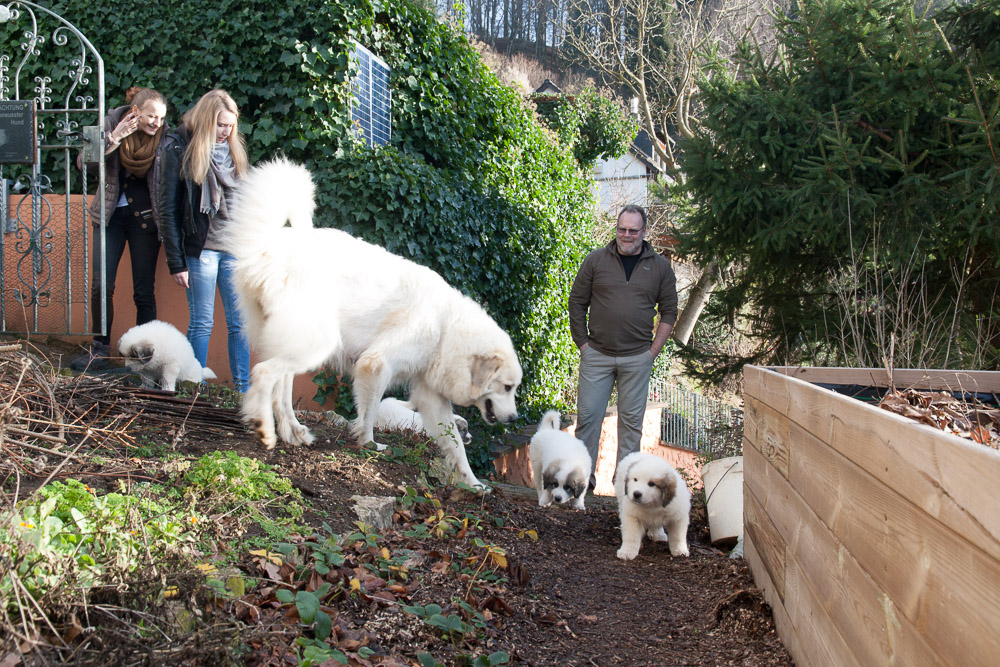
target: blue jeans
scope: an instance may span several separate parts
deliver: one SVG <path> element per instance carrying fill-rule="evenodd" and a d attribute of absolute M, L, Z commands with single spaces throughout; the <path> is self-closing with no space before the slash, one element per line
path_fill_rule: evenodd
<path fill-rule="evenodd" d="M 244 329 L 243 319 L 238 309 L 232 278 L 235 259 L 231 254 L 205 249 L 198 258 L 186 257 L 189 276 L 189 285 L 187 296 L 190 314 L 187 336 L 201 365 L 206 366 L 209 341 L 213 326 L 216 286 L 221 297 L 224 309 L 228 334 L 228 352 L 230 368 L 235 389 L 244 394 L 249 386 L 250 348 Z"/>

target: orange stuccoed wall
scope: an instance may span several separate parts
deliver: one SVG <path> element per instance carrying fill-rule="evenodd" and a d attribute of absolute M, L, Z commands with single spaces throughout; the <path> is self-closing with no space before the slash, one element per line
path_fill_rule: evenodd
<path fill-rule="evenodd" d="M 31 311 L 25 312 L 13 297 L 12 290 L 18 286 L 16 267 L 20 260 L 19 240 L 23 248 L 24 241 L 11 233 L 4 235 L 4 259 L 6 288 L 2 295 L 6 317 L 4 329 L 9 332 L 40 331 L 57 331 L 65 328 L 65 265 L 65 198 L 49 196 L 43 208 L 51 207 L 51 218 L 48 228 L 53 235 L 46 240 L 54 250 L 48 253 L 52 275 L 42 274 L 58 295 L 54 295 L 40 324 L 34 324 Z M 81 197 L 73 195 L 70 199 L 70 229 L 74 239 L 71 261 L 73 298 L 71 323 L 73 331 L 88 331 L 91 324 L 83 318 L 83 302 L 89 298 L 84 292 L 83 263 L 83 206 Z M 156 288 L 157 318 L 175 325 L 182 333 L 186 331 L 189 319 L 185 290 L 175 283 L 167 268 L 164 252 L 161 248 L 157 264 Z M 131 264 L 127 248 L 118 269 L 114 299 L 115 317 L 111 333 L 113 352 L 117 352 L 116 342 L 125 331 L 135 324 L 136 311 L 132 298 Z M 215 382 L 232 386 L 227 347 L 227 332 L 222 304 L 217 295 L 213 331 L 210 340 L 207 363 L 219 378 Z M 294 387 L 294 400 L 297 408 L 315 410 L 325 409 L 311 400 L 317 390 L 310 373 L 296 376 Z M 90 340 L 90 336 L 69 334 L 56 336 L 69 342 L 85 344 Z M 30 222 L 30 201 L 26 199 L 19 207 L 22 218 Z M 11 206 L 18 208 L 16 197 Z M 252 355 L 251 366 L 256 360 Z"/>

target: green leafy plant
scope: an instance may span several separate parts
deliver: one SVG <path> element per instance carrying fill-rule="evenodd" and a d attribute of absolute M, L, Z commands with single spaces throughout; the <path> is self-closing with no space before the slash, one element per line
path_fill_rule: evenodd
<path fill-rule="evenodd" d="M 510 658 L 509 654 L 503 651 L 498 651 L 485 656 L 479 656 L 472 659 L 469 662 L 470 667 L 493 667 L 510 664 Z"/>
<path fill-rule="evenodd" d="M 74 590 L 85 591 L 95 586 L 116 585 L 139 567 L 169 555 L 191 555 L 201 516 L 179 506 L 151 498 L 117 493 L 100 494 L 81 482 L 70 479 L 65 482 L 53 482 L 40 490 L 41 502 L 24 503 L 0 521 L 0 557 L 11 566 L 0 579 L 0 599 L 8 611 L 19 606 L 17 601 L 25 596 L 37 599 L 46 595 L 67 581 L 75 582 Z"/>
<path fill-rule="evenodd" d="M 464 622 L 460 615 L 454 614 L 445 615 L 441 606 L 437 604 L 429 604 L 425 605 L 406 605 L 402 606 L 403 611 L 411 614 L 421 619 L 428 625 L 440 631 L 444 637 L 454 644 L 468 633 L 473 631 L 473 627 Z"/>
<path fill-rule="evenodd" d="M 223 497 L 231 501 L 252 501 L 272 498 L 285 495 L 300 496 L 299 492 L 293 488 L 290 481 L 272 472 L 272 467 L 256 459 L 243 457 L 232 451 L 216 451 L 198 459 L 182 477 L 191 489 Z"/>
<path fill-rule="evenodd" d="M 302 529 L 297 523 L 305 513 L 300 490 L 294 488 L 289 480 L 274 473 L 272 467 L 256 459 L 242 457 L 232 451 L 222 452 L 217 451 L 199 458 L 183 475 L 182 479 L 186 484 L 185 493 L 191 503 L 206 503 L 205 513 L 222 512 L 228 520 L 241 524 L 253 522 L 260 526 L 265 535 L 251 540 L 251 544 L 264 545 L 283 538 Z"/>
<path fill-rule="evenodd" d="M 620 103 L 605 93 L 589 88 L 577 95 L 555 94 L 535 94 L 530 98 L 535 102 L 539 116 L 557 135 L 561 143 L 571 148 L 575 159 L 582 169 L 591 169 L 599 158 L 617 158 L 624 154 L 632 140 L 636 137 L 639 127 L 635 120 L 628 115 Z"/>

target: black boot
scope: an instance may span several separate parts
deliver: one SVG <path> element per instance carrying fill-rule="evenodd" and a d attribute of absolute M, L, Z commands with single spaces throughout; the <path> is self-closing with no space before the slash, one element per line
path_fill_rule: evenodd
<path fill-rule="evenodd" d="M 74 358 L 70 364 L 70 368 L 76 371 L 95 371 L 104 370 L 110 367 L 110 362 L 111 352 L 110 345 L 94 340 L 91 344 L 89 350 Z"/>

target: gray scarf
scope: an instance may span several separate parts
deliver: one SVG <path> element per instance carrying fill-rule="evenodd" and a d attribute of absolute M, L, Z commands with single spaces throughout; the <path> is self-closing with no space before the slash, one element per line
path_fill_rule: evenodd
<path fill-rule="evenodd" d="M 224 190 L 235 187 L 236 183 L 235 166 L 232 159 L 228 142 L 217 143 L 214 144 L 211 162 L 211 167 L 208 171 L 202 184 L 200 211 L 212 218 L 219 216 L 224 218 L 228 217 Z"/>

